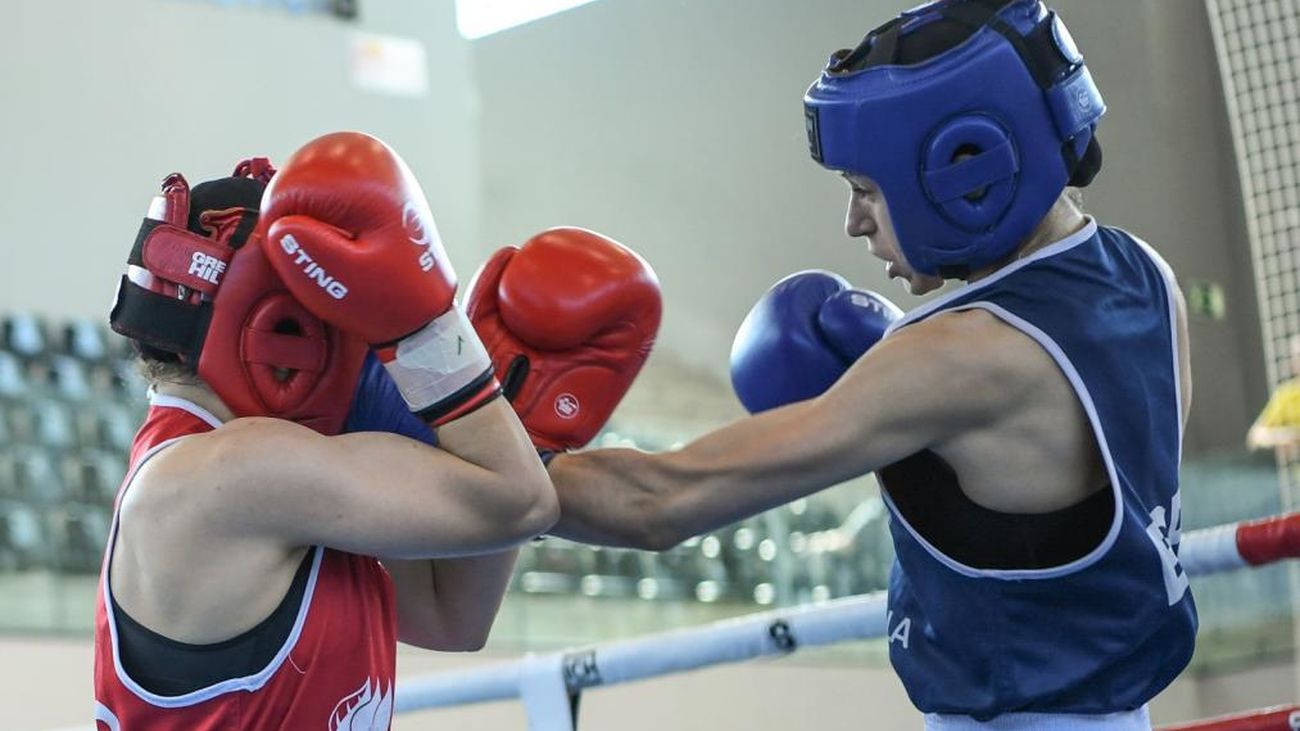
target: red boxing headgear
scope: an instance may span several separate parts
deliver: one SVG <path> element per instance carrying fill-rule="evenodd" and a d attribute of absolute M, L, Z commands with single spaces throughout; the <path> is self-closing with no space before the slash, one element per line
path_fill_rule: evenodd
<path fill-rule="evenodd" d="M 110 315 L 112 330 L 137 341 L 147 357 L 173 358 L 191 366 L 237 416 L 271 416 L 296 421 L 325 434 L 338 434 L 348 412 L 368 345 L 316 318 L 292 296 L 269 264 L 254 238 L 261 196 L 275 170 L 265 158 L 242 161 L 232 177 L 201 183 L 192 190 L 182 175 L 174 173 L 163 182 L 163 194 L 155 199 L 136 239 Z"/>

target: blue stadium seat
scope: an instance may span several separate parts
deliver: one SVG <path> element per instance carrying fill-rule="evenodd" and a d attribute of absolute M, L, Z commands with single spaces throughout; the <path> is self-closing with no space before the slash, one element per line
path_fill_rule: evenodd
<path fill-rule="evenodd" d="M 82 477 L 85 488 L 96 496 L 94 502 L 107 506 L 112 504 L 119 486 L 124 478 L 127 470 L 126 453 L 121 451 L 101 449 L 84 449 L 79 453 L 82 464 Z"/>
<path fill-rule="evenodd" d="M 14 501 L 0 500 L 0 565 L 10 570 L 25 570 L 38 567 L 45 563 L 44 558 L 48 552 L 48 544 L 46 532 L 39 512 L 31 506 Z"/>
<path fill-rule="evenodd" d="M 19 447 L 13 452 L 15 480 L 18 496 L 33 505 L 57 505 L 63 502 L 66 496 L 61 477 L 56 469 L 49 453 L 43 447 Z"/>
<path fill-rule="evenodd" d="M 69 355 L 57 354 L 50 358 L 48 378 L 51 391 L 59 397 L 66 400 L 79 402 L 89 400 L 93 395 L 88 369 L 85 363 Z"/>
<path fill-rule="evenodd" d="M 143 403 L 146 397 L 148 385 L 139 372 L 133 359 L 120 359 L 112 361 L 114 381 L 114 389 L 122 401 L 134 403 Z"/>
<path fill-rule="evenodd" d="M 0 398 L 9 399 L 16 399 L 25 397 L 28 392 L 28 384 L 26 375 L 21 362 L 14 354 L 0 349 Z"/>
<path fill-rule="evenodd" d="M 111 517 L 110 512 L 101 506 L 72 503 L 57 511 L 51 512 L 50 517 L 58 524 L 50 528 L 57 537 L 55 552 L 59 568 L 65 572 L 85 574 L 92 574 L 98 572 L 107 540 Z"/>
<path fill-rule="evenodd" d="M 48 347 L 48 340 L 44 323 L 37 317 L 29 313 L 17 313 L 5 317 L 0 323 L 0 344 L 3 348 L 28 360 L 34 359 L 44 355 Z"/>
<path fill-rule="evenodd" d="M 136 431 L 139 425 L 139 420 L 129 407 L 119 402 L 105 401 L 96 404 L 95 419 L 98 425 L 99 446 L 125 454 L 129 452 Z"/>
<path fill-rule="evenodd" d="M 38 444 L 51 448 L 66 449 L 76 445 L 77 436 L 69 406 L 59 401 L 48 398 L 33 398 L 32 408 L 36 418 L 35 422 L 36 430 L 35 437 Z"/>
<path fill-rule="evenodd" d="M 105 360 L 109 355 L 108 335 L 104 326 L 98 322 L 87 319 L 73 319 L 65 324 L 62 331 L 63 337 L 63 348 L 66 353 L 82 361 L 93 363 Z"/>
<path fill-rule="evenodd" d="M 5 405 L 4 416 L 11 436 L 12 444 L 30 445 L 38 443 L 38 434 L 37 417 L 32 404 L 28 401 L 13 401 Z"/>

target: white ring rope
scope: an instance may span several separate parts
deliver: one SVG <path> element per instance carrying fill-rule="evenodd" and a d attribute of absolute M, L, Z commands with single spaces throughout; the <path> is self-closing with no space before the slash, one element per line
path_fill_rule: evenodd
<path fill-rule="evenodd" d="M 436 674 L 406 681 L 398 687 L 394 710 L 400 712 L 521 697 L 528 692 L 524 679 L 547 669 L 561 674 L 569 694 L 588 687 L 619 684 L 708 666 L 788 653 L 800 647 L 812 647 L 884 636 L 887 631 L 884 592 L 827 601 L 819 604 L 770 611 L 684 629 L 587 648 L 548 654 L 472 670 Z M 1260 520 L 1237 523 L 1188 532 L 1181 541 L 1180 561 L 1188 575 L 1206 575 L 1300 557 L 1300 512 Z"/>

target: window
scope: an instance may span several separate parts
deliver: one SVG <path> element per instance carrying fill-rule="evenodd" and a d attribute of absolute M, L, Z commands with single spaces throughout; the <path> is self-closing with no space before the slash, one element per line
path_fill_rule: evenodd
<path fill-rule="evenodd" d="M 468 39 L 476 39 L 585 4 L 593 0 L 456 0 L 457 23 L 461 35 Z"/>

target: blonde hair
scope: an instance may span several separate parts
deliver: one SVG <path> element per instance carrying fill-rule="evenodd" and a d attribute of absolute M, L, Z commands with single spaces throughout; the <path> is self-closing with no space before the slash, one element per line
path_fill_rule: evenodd
<path fill-rule="evenodd" d="M 1084 194 L 1082 188 L 1071 186 L 1067 186 L 1064 191 L 1065 197 L 1082 213 L 1086 213 L 1084 206 Z"/>

